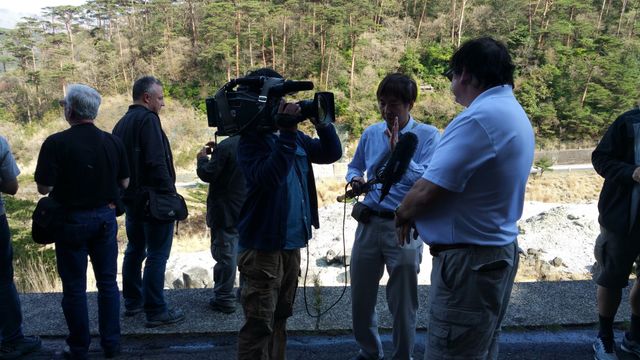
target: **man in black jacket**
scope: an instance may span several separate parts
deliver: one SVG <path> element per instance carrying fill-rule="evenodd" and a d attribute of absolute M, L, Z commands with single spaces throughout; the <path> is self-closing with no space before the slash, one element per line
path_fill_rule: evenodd
<path fill-rule="evenodd" d="M 213 270 L 214 284 L 214 295 L 208 303 L 213 310 L 225 313 L 233 313 L 236 308 L 236 299 L 233 290 L 236 276 L 238 244 L 239 236 L 237 228 L 239 213 L 246 197 L 245 182 L 244 177 L 237 165 L 237 151 L 240 135 L 235 135 L 224 140 L 218 144 L 210 142 L 197 154 L 197 174 L 200 179 L 210 184 L 207 200 L 207 224 L 211 230 L 211 253 L 216 263 Z M 211 152 L 211 159 L 206 155 Z"/>
<path fill-rule="evenodd" d="M 143 188 L 152 188 L 157 191 L 175 193 L 175 173 L 170 145 L 166 135 L 162 129 L 158 114 L 164 105 L 162 83 L 151 75 L 137 79 L 133 86 L 133 103 L 124 116 L 114 127 L 113 134 L 121 138 L 125 146 L 130 163 L 131 183 L 123 197 L 126 213 L 126 228 L 128 243 L 124 256 L 122 269 L 123 285 L 123 295 L 125 303 L 125 316 L 132 316 L 145 311 L 147 320 L 146 327 L 152 327 L 184 321 L 184 313 L 179 309 L 168 309 L 164 296 L 164 275 L 172 244 L 174 223 L 150 219 L 144 212 L 144 203 Z M 141 276 L 142 263 L 145 259 L 144 275 Z"/>
<path fill-rule="evenodd" d="M 640 242 L 638 238 L 640 231 L 638 215 L 640 204 L 640 109 L 636 108 L 619 116 L 609 128 L 592 154 L 592 162 L 595 169 L 605 180 L 598 203 L 601 232 L 596 241 L 594 253 L 599 266 L 594 278 L 597 284 L 597 298 L 600 329 L 596 340 L 593 345 L 596 359 L 616 359 L 613 326 L 614 319 L 621 300 L 622 289 L 628 285 L 628 277 L 634 262 L 640 253 Z M 623 351 L 640 356 L 640 285 L 636 279 L 630 294 L 630 302 L 632 312 L 630 330 L 624 335 L 621 347 Z M 640 271 L 636 263 L 636 272 Z"/>

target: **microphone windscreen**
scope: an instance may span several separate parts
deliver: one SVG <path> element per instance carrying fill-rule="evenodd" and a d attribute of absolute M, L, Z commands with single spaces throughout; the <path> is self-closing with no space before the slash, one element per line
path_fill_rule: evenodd
<path fill-rule="evenodd" d="M 388 161 L 380 175 L 380 181 L 382 184 L 380 201 L 381 203 L 389 192 L 393 184 L 397 183 L 405 173 L 417 148 L 418 142 L 417 136 L 414 133 L 408 132 L 401 135 L 397 144 L 392 152 Z"/>

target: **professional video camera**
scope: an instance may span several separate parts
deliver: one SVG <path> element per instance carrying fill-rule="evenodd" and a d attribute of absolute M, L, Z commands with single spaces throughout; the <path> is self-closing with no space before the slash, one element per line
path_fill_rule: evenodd
<path fill-rule="evenodd" d="M 280 100 L 283 96 L 305 90 L 312 90 L 314 86 L 312 81 L 294 81 L 281 78 L 260 76 L 250 76 L 232 80 L 220 88 L 215 95 L 206 99 L 208 126 L 217 128 L 216 135 L 230 136 L 247 131 L 272 131 L 276 129 L 275 118 Z M 335 122 L 335 110 L 333 93 L 328 92 L 316 92 L 313 100 L 305 100 L 298 102 L 301 109 L 301 116 L 294 120 L 300 122 L 313 117 L 320 122 Z"/>

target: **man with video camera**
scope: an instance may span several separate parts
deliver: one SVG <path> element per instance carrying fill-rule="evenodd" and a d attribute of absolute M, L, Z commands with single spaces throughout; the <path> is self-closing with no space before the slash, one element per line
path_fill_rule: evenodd
<path fill-rule="evenodd" d="M 246 319 L 238 335 L 238 359 L 284 359 L 286 344 L 286 321 L 292 314 L 293 304 L 300 271 L 300 248 L 304 248 L 311 237 L 311 225 L 319 228 L 316 191 L 312 163 L 327 164 L 337 161 L 342 155 L 341 143 L 328 116 L 311 117 L 319 138 L 312 138 L 297 129 L 297 125 L 301 118 L 301 105 L 294 103 L 287 103 L 281 97 L 270 99 L 273 114 L 277 108 L 272 129 L 264 131 L 247 130 L 242 133 L 238 149 L 238 163 L 246 179 L 247 198 L 241 211 L 238 227 L 240 235 L 238 265 L 242 280 L 241 301 Z M 249 73 L 250 77 L 283 78 L 277 72 L 265 68 Z M 260 89 L 250 89 L 254 93 L 259 93 Z"/>

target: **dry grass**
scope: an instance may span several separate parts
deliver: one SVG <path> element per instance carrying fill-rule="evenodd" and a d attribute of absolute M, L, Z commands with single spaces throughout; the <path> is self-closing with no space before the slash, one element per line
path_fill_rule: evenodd
<path fill-rule="evenodd" d="M 55 263 L 41 254 L 36 253 L 15 262 L 15 281 L 17 289 L 21 292 L 36 292 L 40 293 L 59 292 L 62 290 L 61 282 L 56 271 Z"/>
<path fill-rule="evenodd" d="M 546 171 L 543 176 L 531 175 L 528 182 L 525 197 L 527 201 L 533 201 L 557 203 L 576 203 L 587 202 L 597 200 L 604 180 L 593 170 L 584 170 L 582 171 L 560 172 Z"/>

